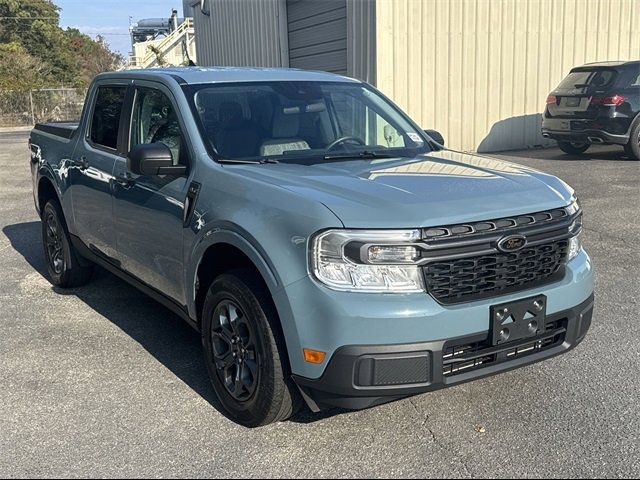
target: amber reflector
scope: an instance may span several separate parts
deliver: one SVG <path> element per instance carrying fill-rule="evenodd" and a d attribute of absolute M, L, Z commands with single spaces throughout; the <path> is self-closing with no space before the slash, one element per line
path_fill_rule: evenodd
<path fill-rule="evenodd" d="M 304 355 L 304 361 L 311 363 L 318 364 L 322 363 L 327 353 L 323 352 L 309 349 L 303 349 Z"/>

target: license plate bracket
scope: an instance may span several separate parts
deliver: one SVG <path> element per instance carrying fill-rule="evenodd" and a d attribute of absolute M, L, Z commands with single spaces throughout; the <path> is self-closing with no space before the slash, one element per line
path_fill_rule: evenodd
<path fill-rule="evenodd" d="M 545 295 L 540 295 L 513 302 L 508 302 L 490 307 L 492 345 L 498 345 L 509 343 L 543 334 L 545 331 L 545 326 L 547 299 Z"/>

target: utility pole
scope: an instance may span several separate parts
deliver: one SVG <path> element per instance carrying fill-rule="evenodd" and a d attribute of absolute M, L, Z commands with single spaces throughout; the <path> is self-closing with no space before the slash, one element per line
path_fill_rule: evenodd
<path fill-rule="evenodd" d="M 30 104 L 31 110 L 32 124 L 35 125 L 35 113 L 33 99 L 33 90 L 30 90 L 29 92 Z"/>

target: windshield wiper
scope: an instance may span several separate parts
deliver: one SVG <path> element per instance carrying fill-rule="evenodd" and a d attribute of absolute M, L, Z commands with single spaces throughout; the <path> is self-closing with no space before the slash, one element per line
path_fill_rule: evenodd
<path fill-rule="evenodd" d="M 369 151 L 365 150 L 365 151 L 342 154 L 328 155 L 323 156 L 324 160 L 356 159 L 366 159 L 389 158 L 397 158 L 400 156 L 396 155 L 389 154 L 373 151 Z"/>
<path fill-rule="evenodd" d="M 258 160 L 238 159 L 230 159 L 220 158 L 216 160 L 222 164 L 276 164 L 280 162 L 275 159 L 267 158 L 263 158 Z"/>

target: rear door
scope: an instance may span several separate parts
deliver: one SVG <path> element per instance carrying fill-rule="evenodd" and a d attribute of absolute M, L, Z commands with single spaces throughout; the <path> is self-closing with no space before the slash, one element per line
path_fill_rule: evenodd
<path fill-rule="evenodd" d="M 119 132 L 122 125 L 122 113 L 128 89 L 127 83 L 110 82 L 99 84 L 94 88 L 91 106 L 81 125 L 81 138 L 74 152 L 68 172 L 71 187 L 71 199 L 74 218 L 75 234 L 96 253 L 112 259 L 116 256 L 116 242 L 113 215 L 111 190 L 114 166 L 117 160 L 123 158 L 123 153 L 119 149 Z"/>
<path fill-rule="evenodd" d="M 141 281 L 170 297 L 181 305 L 185 304 L 183 257 L 183 230 L 185 202 L 187 195 L 187 176 L 138 176 L 129 171 L 125 157 L 116 158 L 114 173 L 114 205 L 115 231 L 117 238 L 118 258 L 123 269 Z M 134 145 L 161 142 L 168 146 L 172 152 L 175 164 L 188 165 L 191 157 L 185 135 L 184 123 L 169 89 L 154 82 L 136 81 L 134 85 L 133 101 L 129 111 L 130 124 L 125 127 L 128 152 Z"/>
<path fill-rule="evenodd" d="M 594 119 L 598 114 L 599 106 L 592 104 L 591 98 L 595 96 L 601 96 L 607 93 L 614 85 L 618 76 L 618 72 L 610 68 L 593 68 L 591 69 L 581 69 L 572 71 L 560 84 L 552 94 L 556 97 L 555 103 L 548 104 L 549 113 L 552 117 L 586 119 Z"/>

